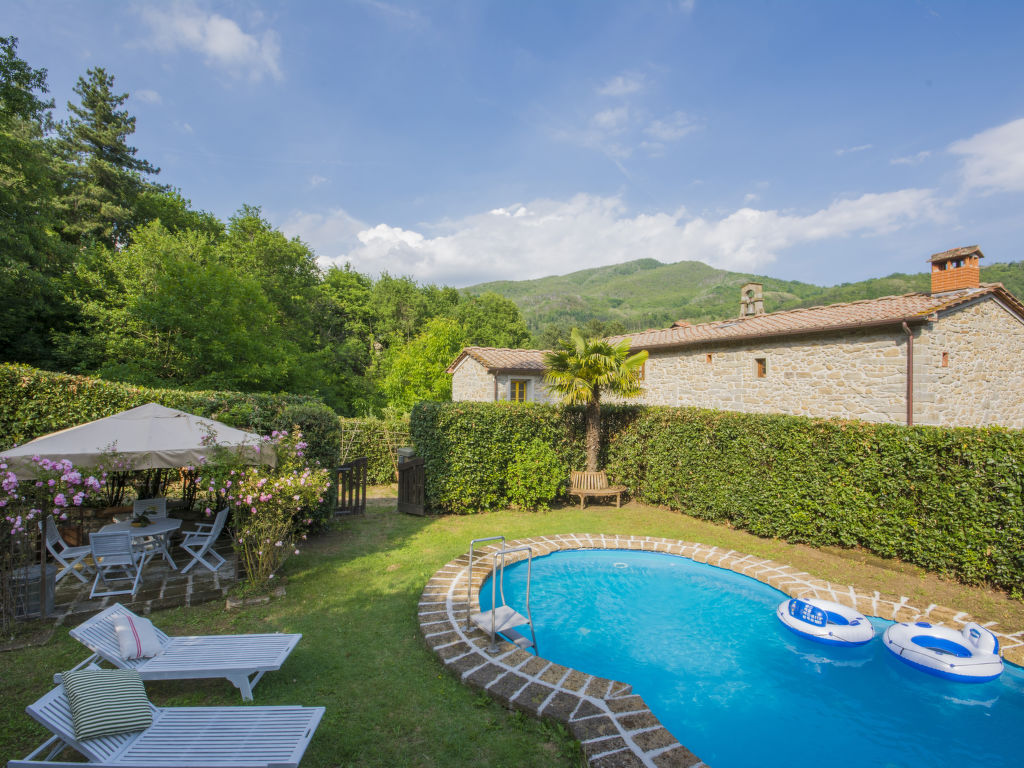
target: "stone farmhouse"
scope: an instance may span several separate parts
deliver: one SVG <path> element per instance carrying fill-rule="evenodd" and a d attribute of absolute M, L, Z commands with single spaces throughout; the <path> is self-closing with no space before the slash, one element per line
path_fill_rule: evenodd
<path fill-rule="evenodd" d="M 971 245 L 931 256 L 931 291 L 772 313 L 765 312 L 761 284 L 743 286 L 738 318 L 693 325 L 680 321 L 667 328 L 613 337 L 609 341 L 629 340 L 632 351 L 646 350 L 650 353 L 644 369 L 644 395 L 633 401 L 651 405 L 687 406 L 760 413 L 778 413 L 896 423 L 954 426 L 998 425 L 1024 429 L 1024 304 L 999 284 L 980 284 L 980 248 Z M 543 385 L 543 351 L 466 347 L 448 369 L 453 376 L 453 400 L 511 400 L 549 402 L 556 400 Z"/>

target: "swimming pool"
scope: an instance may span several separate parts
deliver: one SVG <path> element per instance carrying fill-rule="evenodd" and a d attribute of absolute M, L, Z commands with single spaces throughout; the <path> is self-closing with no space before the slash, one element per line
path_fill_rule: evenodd
<path fill-rule="evenodd" d="M 793 635 L 778 622 L 773 611 L 785 594 L 742 575 L 679 557 L 648 552 L 587 550 L 558 552 L 535 560 L 531 600 L 541 657 L 592 674 L 629 682 L 671 733 L 714 768 L 737 768 L 753 764 L 794 768 L 821 764 L 903 766 L 947 765 L 969 760 L 991 766 L 1020 766 L 1024 742 L 1024 671 L 1009 664 L 999 681 L 978 685 L 957 684 L 919 673 L 891 657 L 878 638 L 862 648 L 830 648 Z M 521 605 L 526 569 L 517 565 L 506 569 L 506 595 L 512 606 Z M 479 593 L 483 608 L 490 607 L 490 582 Z M 872 619 L 879 635 L 890 622 Z"/>

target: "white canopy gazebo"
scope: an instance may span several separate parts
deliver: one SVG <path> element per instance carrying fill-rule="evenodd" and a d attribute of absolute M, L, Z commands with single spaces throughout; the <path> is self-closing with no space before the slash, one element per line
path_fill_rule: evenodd
<path fill-rule="evenodd" d="M 216 449 L 215 444 L 238 453 L 244 460 L 257 464 L 276 465 L 276 457 L 273 447 L 265 443 L 259 435 L 234 428 L 220 422 L 156 404 L 150 403 L 111 416 L 43 436 L 15 448 L 0 452 L 0 457 L 21 477 L 31 477 L 35 464 L 30 460 L 36 455 L 53 460 L 69 459 L 77 468 L 97 465 L 103 454 L 113 451 L 133 469 L 176 468 L 200 464 L 204 457 L 211 457 Z"/>

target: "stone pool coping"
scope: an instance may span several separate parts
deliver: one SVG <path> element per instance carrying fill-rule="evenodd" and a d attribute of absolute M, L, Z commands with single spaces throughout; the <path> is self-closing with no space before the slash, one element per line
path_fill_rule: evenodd
<path fill-rule="evenodd" d="M 467 603 L 469 551 L 440 568 L 425 585 L 417 608 L 420 628 L 426 642 L 448 669 L 465 683 L 512 708 L 563 723 L 580 743 L 591 768 L 697 768 L 705 764 L 665 729 L 640 696 L 633 694 L 631 684 L 605 679 L 547 661 L 498 638 L 498 653 L 488 654 L 489 634 L 465 627 L 467 607 L 479 612 L 478 590 L 490 573 L 491 559 L 485 556 L 499 548 L 496 542 L 475 550 L 471 606 Z M 867 615 L 895 621 L 928 621 L 960 627 L 974 619 L 997 634 L 1004 659 L 1024 666 L 1024 631 L 1006 632 L 994 628 L 996 623 L 976 620 L 966 613 L 932 604 L 923 609 L 912 605 L 907 597 L 893 598 L 831 583 L 775 561 L 713 546 L 658 537 L 593 534 L 564 534 L 507 541 L 506 547 L 531 546 L 534 558 L 562 550 L 617 549 L 669 553 L 749 576 L 796 598 L 818 597 L 848 605 Z M 526 556 L 510 556 L 508 563 Z"/>

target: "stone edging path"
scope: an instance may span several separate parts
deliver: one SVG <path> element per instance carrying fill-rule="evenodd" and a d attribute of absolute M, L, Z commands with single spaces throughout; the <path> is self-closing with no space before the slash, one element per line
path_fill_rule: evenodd
<path fill-rule="evenodd" d="M 419 600 L 418 615 L 422 636 L 448 669 L 468 685 L 513 708 L 563 723 L 581 744 L 591 768 L 697 768 L 705 764 L 666 730 L 628 683 L 604 679 L 538 658 L 499 638 L 499 653 L 487 654 L 488 634 L 465 626 L 467 607 L 479 612 L 478 590 L 490 573 L 491 554 L 498 546 L 481 547 L 474 559 L 472 606 L 467 605 L 469 552 L 442 566 L 427 583 Z M 890 599 L 877 593 L 863 593 L 850 586 L 839 586 L 774 561 L 706 545 L 656 537 L 591 534 L 564 534 L 508 541 L 506 547 L 531 546 L 534 558 L 561 550 L 594 549 L 638 550 L 673 554 L 747 575 L 796 598 L 818 597 L 849 605 L 866 615 L 897 621 L 927 620 L 959 628 L 973 619 L 968 614 L 934 604 L 921 609 L 910 604 L 908 598 Z M 979 622 L 997 634 L 1005 660 L 1024 666 L 1024 631 L 1008 633 L 996 630 L 993 622 Z"/>

